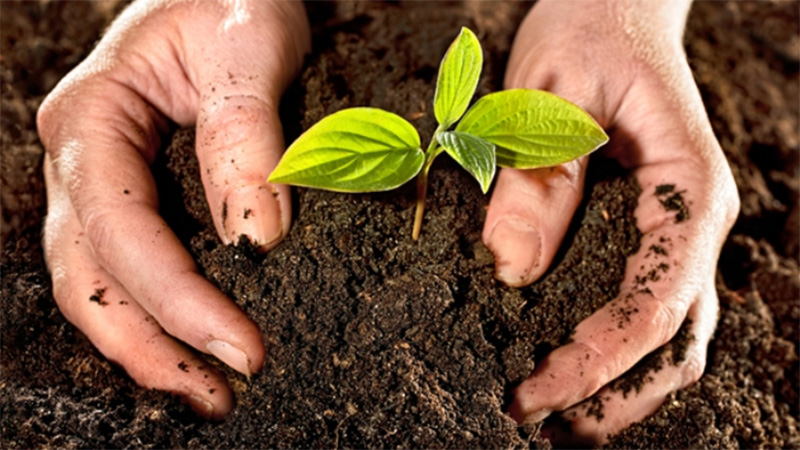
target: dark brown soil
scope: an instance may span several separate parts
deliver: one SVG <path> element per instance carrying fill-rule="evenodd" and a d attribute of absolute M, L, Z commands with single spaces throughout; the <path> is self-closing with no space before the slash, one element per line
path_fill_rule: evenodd
<path fill-rule="evenodd" d="M 262 328 L 269 351 L 264 369 L 248 381 L 228 370 L 239 403 L 223 424 L 202 423 L 170 395 L 138 389 L 121 371 L 111 365 L 57 312 L 39 242 L 45 209 L 41 165 L 43 152 L 35 131 L 35 110 L 58 79 L 83 58 L 119 5 L 76 2 L 50 4 L 2 2 L 2 73 L 2 345 L 0 381 L 0 423 L 2 447 L 547 447 L 535 427 L 519 428 L 504 412 L 511 390 L 548 351 L 566 341 L 574 325 L 617 293 L 626 256 L 641 250 L 661 254 L 663 247 L 640 248 L 632 214 L 640 188 L 609 162 L 593 159 L 585 199 L 555 267 L 539 283 L 522 290 L 505 288 L 492 279 L 493 259 L 479 238 L 487 200 L 470 177 L 442 157 L 434 166 L 423 236 L 418 244 L 410 240 L 414 195 L 411 185 L 391 194 L 345 195 L 302 189 L 295 190 L 295 222 L 284 244 L 263 256 L 246 246 L 222 246 L 215 234 L 200 184 L 191 131 L 179 131 L 153 168 L 161 187 L 163 211 L 208 278 L 234 298 Z M 704 376 L 696 385 L 672 395 L 654 415 L 624 431 L 609 447 L 800 447 L 797 350 L 800 328 L 798 108 L 799 20 L 795 3 L 762 4 L 696 3 L 688 26 L 687 51 L 714 126 L 734 172 L 744 206 L 724 249 L 716 278 L 722 313 Z M 479 94 L 498 89 L 513 34 L 529 3 L 309 3 L 316 50 L 284 101 L 282 115 L 288 141 L 327 114 L 348 106 L 369 105 L 389 109 L 413 121 L 425 137 L 434 130 L 430 104 L 439 59 L 461 24 L 478 32 L 488 56 Z M 689 335 L 683 332 L 667 348 L 654 353 L 614 387 L 627 392 L 647 382 L 650 372 L 678 360 Z M 693 220 L 678 191 L 664 187 L 654 194 L 686 220 Z M 643 283 L 669 268 L 640 273 Z M 588 411 L 601 417 L 602 404 Z"/>

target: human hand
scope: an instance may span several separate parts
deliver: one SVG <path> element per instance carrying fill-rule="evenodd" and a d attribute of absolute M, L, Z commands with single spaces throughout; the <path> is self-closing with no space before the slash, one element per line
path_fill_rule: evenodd
<path fill-rule="evenodd" d="M 598 443 L 656 410 L 670 392 L 690 385 L 700 377 L 705 366 L 707 348 L 717 320 L 718 301 L 713 278 L 721 246 L 738 213 L 739 200 L 731 172 L 715 138 L 683 52 L 681 40 L 689 2 L 584 1 L 578 2 L 542 0 L 533 8 L 518 32 L 507 69 L 506 88 L 536 88 L 551 91 L 585 108 L 611 135 L 605 150 L 633 172 L 643 190 L 635 214 L 642 235 L 641 250 L 628 259 L 620 296 L 576 326 L 571 342 L 551 352 L 516 390 L 509 412 L 517 421 L 538 422 L 556 410 L 572 425 L 572 440 Z M 525 171 L 504 169 L 500 174 L 488 211 L 483 236 L 485 244 L 495 253 L 497 278 L 512 286 L 522 286 L 537 280 L 552 262 L 582 196 L 587 157 L 556 168 Z M 688 317 L 692 340 L 681 363 L 665 365 L 641 391 L 624 395 L 608 385 L 649 353 L 669 341 Z M 672 267 L 657 280 L 648 280 L 647 291 L 636 283 L 641 268 L 654 265 L 645 256 L 652 245 L 663 247 L 668 242 L 663 261 Z M 667 211 L 659 200 L 680 191 L 686 211 Z M 585 402 L 593 396 L 602 399 L 604 419 L 588 416 Z M 621 308 L 634 312 L 620 329 L 615 313 Z M 656 196 L 656 186 L 675 184 L 675 192 Z"/>
<path fill-rule="evenodd" d="M 201 416 L 220 418 L 233 408 L 232 393 L 224 377 L 183 344 L 215 356 L 234 369 L 248 376 L 262 367 L 265 352 L 259 330 L 234 303 L 198 273 L 194 261 L 158 213 L 156 187 L 148 166 L 154 159 L 170 120 L 182 126 L 197 124 L 196 147 L 205 191 L 217 230 L 225 243 L 236 242 L 242 233 L 265 250 L 275 246 L 287 232 L 291 216 L 288 186 L 272 186 L 265 181 L 285 149 L 277 110 L 281 94 L 299 68 L 310 45 L 309 29 L 302 3 L 278 1 L 211 1 L 139 0 L 121 14 L 91 54 L 51 92 L 38 112 L 38 130 L 46 151 L 44 167 L 48 198 L 48 214 L 44 227 L 44 247 L 55 299 L 66 318 L 78 327 L 107 358 L 121 365 L 139 385 L 180 394 Z"/>

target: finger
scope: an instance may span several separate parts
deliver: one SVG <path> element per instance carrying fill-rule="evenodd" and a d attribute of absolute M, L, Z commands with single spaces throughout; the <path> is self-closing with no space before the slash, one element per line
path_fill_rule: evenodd
<path fill-rule="evenodd" d="M 547 269 L 554 258 L 565 235 L 573 215 L 581 200 L 588 157 L 576 160 L 556 167 L 530 170 L 503 169 L 500 173 L 489 207 L 483 233 L 484 244 L 495 254 L 496 277 L 509 286 L 524 286 L 538 279 Z"/>
<path fill-rule="evenodd" d="M 483 232 L 483 241 L 495 254 L 496 277 L 508 285 L 517 287 L 530 284 L 543 275 L 552 262 L 562 242 L 574 213 L 581 202 L 588 156 L 556 167 L 531 170 L 504 169 L 500 172 L 488 210 Z M 542 27 L 523 24 L 515 40 L 504 83 L 506 89 L 517 88 L 544 89 L 569 100 L 587 111 L 605 128 L 615 106 L 607 103 L 606 90 L 617 90 L 617 83 L 600 83 L 600 77 L 586 76 L 568 80 L 556 70 L 549 60 L 539 52 L 530 50 L 530 42 L 539 42 L 542 37 L 536 35 Z M 526 19 L 526 23 L 537 20 L 533 10 Z"/>
<path fill-rule="evenodd" d="M 643 276 L 652 270 L 654 281 L 648 281 L 648 285 L 639 285 L 634 276 L 628 275 L 623 283 L 624 289 L 621 295 L 580 323 L 576 328 L 571 342 L 555 350 L 536 366 L 534 373 L 517 388 L 511 410 L 512 415 L 519 420 L 530 421 L 541 420 L 553 411 L 561 411 L 591 396 L 603 386 L 623 373 L 648 353 L 671 339 L 680 325 L 693 298 L 687 298 L 688 290 L 670 289 L 671 283 L 664 272 L 658 268 L 658 264 L 647 261 L 641 254 L 628 260 L 626 274 L 640 274 L 639 266 L 645 266 L 646 270 Z M 658 239 L 653 236 L 643 241 L 643 248 L 657 244 Z"/>
<path fill-rule="evenodd" d="M 220 95 L 214 94 L 203 97 L 197 128 L 197 152 L 207 199 L 212 210 L 214 222 L 218 232 L 225 243 L 236 243 L 240 235 L 245 235 L 256 245 L 267 250 L 277 245 L 288 232 L 291 219 L 290 191 L 288 185 L 274 185 L 265 181 L 279 161 L 284 149 L 282 130 L 274 101 L 264 99 L 257 82 L 252 87 L 237 89 L 235 94 L 229 89 L 219 88 Z"/>
<path fill-rule="evenodd" d="M 89 243 L 70 205 L 67 196 L 52 184 L 52 176 L 47 176 L 50 181 L 48 192 L 48 215 L 45 227 L 45 256 L 52 275 L 54 296 L 65 317 L 80 329 L 107 358 L 121 365 L 138 384 L 146 387 L 172 392 L 185 398 L 197 413 L 207 418 L 220 418 L 229 412 L 233 405 L 232 394 L 223 376 L 165 333 L 153 317 L 144 310 L 112 276 L 94 261 Z"/>
<path fill-rule="evenodd" d="M 698 216 L 713 209 L 704 204 L 706 193 L 697 182 L 692 190 L 681 190 L 680 208 L 666 208 L 652 180 L 664 173 L 672 174 L 681 186 L 687 186 L 689 182 L 676 167 L 641 168 L 636 173 L 644 189 L 635 215 L 643 233 L 639 252 L 628 258 L 620 295 L 577 326 L 572 341 L 549 354 L 536 368 L 532 376 L 518 387 L 511 411 L 519 420 L 539 420 L 553 411 L 565 409 L 587 398 L 629 369 L 644 356 L 671 339 L 677 331 L 689 308 L 705 288 L 705 280 L 713 278 L 714 265 L 707 262 L 716 260 L 724 233 L 717 232 L 715 227 L 724 227 L 724 217 L 713 219 L 691 216 L 689 204 Z"/>
<path fill-rule="evenodd" d="M 152 118 L 157 115 L 140 96 L 123 85 L 99 77 L 94 83 L 84 87 L 80 98 L 89 99 L 112 97 L 116 102 L 99 105 L 86 100 L 86 105 L 71 105 L 85 111 L 78 119 L 63 124 L 56 131 L 44 130 L 42 137 L 55 169 L 54 173 L 59 179 L 49 184 L 65 186 L 77 216 L 90 243 L 96 259 L 148 313 L 152 314 L 167 332 L 199 350 L 213 354 L 233 368 L 248 375 L 258 370 L 263 362 L 264 350 L 258 328 L 233 303 L 198 273 L 192 259 L 158 213 L 155 184 L 142 155 L 152 153 L 152 143 L 158 140 Z"/>
<path fill-rule="evenodd" d="M 289 186 L 267 184 L 267 178 L 277 164 L 285 148 L 278 109 L 283 88 L 300 68 L 302 55 L 309 49 L 306 20 L 300 3 L 276 2 L 274 11 L 262 20 L 243 20 L 235 28 L 222 32 L 212 29 L 207 31 L 217 33 L 218 38 L 199 46 L 193 42 L 186 43 L 191 68 L 200 96 L 197 126 L 197 152 L 206 194 L 218 232 L 226 243 L 236 243 L 243 233 L 255 244 L 265 249 L 272 248 L 287 234 L 292 216 Z"/>
<path fill-rule="evenodd" d="M 649 372 L 643 385 L 621 387 L 618 380 L 603 388 L 589 400 L 566 410 L 562 415 L 567 421 L 571 422 L 571 440 L 575 443 L 603 444 L 612 436 L 654 412 L 664 401 L 671 392 L 688 387 L 700 378 L 705 368 L 708 345 L 712 337 L 718 317 L 718 301 L 714 287 L 709 285 L 697 303 L 690 308 L 688 315 L 686 342 L 671 343 L 666 346 L 673 346 L 661 356 L 661 369 Z M 685 349 L 679 346 L 686 344 Z"/>

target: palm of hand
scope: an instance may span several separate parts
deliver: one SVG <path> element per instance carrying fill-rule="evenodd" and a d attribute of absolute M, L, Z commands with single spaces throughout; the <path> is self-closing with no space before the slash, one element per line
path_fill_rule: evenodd
<path fill-rule="evenodd" d="M 550 10 L 534 10 L 523 24 L 509 66 L 506 87 L 544 88 L 569 99 L 590 112 L 610 133 L 610 142 L 605 151 L 631 170 L 642 188 L 635 219 L 643 236 L 639 252 L 628 259 L 620 296 L 582 322 L 574 331 L 572 342 L 552 352 L 538 364 L 533 374 L 517 388 L 510 412 L 517 420 L 537 421 L 558 410 L 572 423 L 573 439 L 600 442 L 655 410 L 669 393 L 695 382 L 704 370 L 707 346 L 717 321 L 718 300 L 714 285 L 714 274 L 721 245 L 738 212 L 738 198 L 733 179 L 712 131 L 678 40 L 635 41 L 629 38 L 602 40 L 595 36 L 603 31 L 569 24 L 575 32 L 559 28 L 559 21 L 547 16 Z M 513 283 L 525 284 L 538 278 L 552 261 L 581 195 L 586 159 L 558 171 L 502 172 L 488 214 L 484 237 L 499 261 L 507 264 L 497 276 Z M 681 363 L 663 368 L 639 392 L 624 395 L 609 385 L 646 355 L 673 338 L 684 321 L 693 338 Z M 512 251 L 493 241 L 492 228 L 510 219 L 539 238 L 527 247 L 516 244 Z M 604 420 L 587 415 L 587 403 L 593 398 L 603 399 Z M 619 310 L 633 311 L 619 327 Z M 656 271 L 644 287 L 641 280 L 650 270 Z M 505 236 L 511 243 L 521 241 Z"/>

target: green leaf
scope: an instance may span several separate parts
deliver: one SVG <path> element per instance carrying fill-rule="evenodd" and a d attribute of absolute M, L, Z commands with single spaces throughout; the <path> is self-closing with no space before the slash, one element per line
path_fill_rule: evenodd
<path fill-rule="evenodd" d="M 608 136 L 592 117 L 579 107 L 555 95 L 544 91 L 524 89 L 513 89 L 487 95 L 476 102 L 456 128 L 457 131 L 473 134 L 495 144 L 497 148 L 497 162 L 499 166 L 517 168 L 534 168 L 558 165 L 594 151 L 608 141 Z"/>
<path fill-rule="evenodd" d="M 473 32 L 466 27 L 462 27 L 460 34 L 449 47 L 440 65 L 434 99 L 434 113 L 438 122 L 446 129 L 460 118 L 467 109 L 476 89 L 483 62 L 482 50 L 479 42 Z"/>
<path fill-rule="evenodd" d="M 370 192 L 390 190 L 404 184 L 418 173 L 424 163 L 424 155 L 420 148 L 420 138 L 414 127 L 404 119 L 394 114 L 375 108 L 352 108 L 339 111 L 323 119 L 306 131 L 290 146 L 269 178 L 270 182 L 290 184 L 342 192 Z"/>
<path fill-rule="evenodd" d="M 483 192 L 487 192 L 496 172 L 496 168 L 495 145 L 485 140 L 470 134 L 454 131 L 456 132 L 444 132 L 438 135 L 438 140 L 447 153 L 471 174 L 474 176 L 479 183 Z"/>

